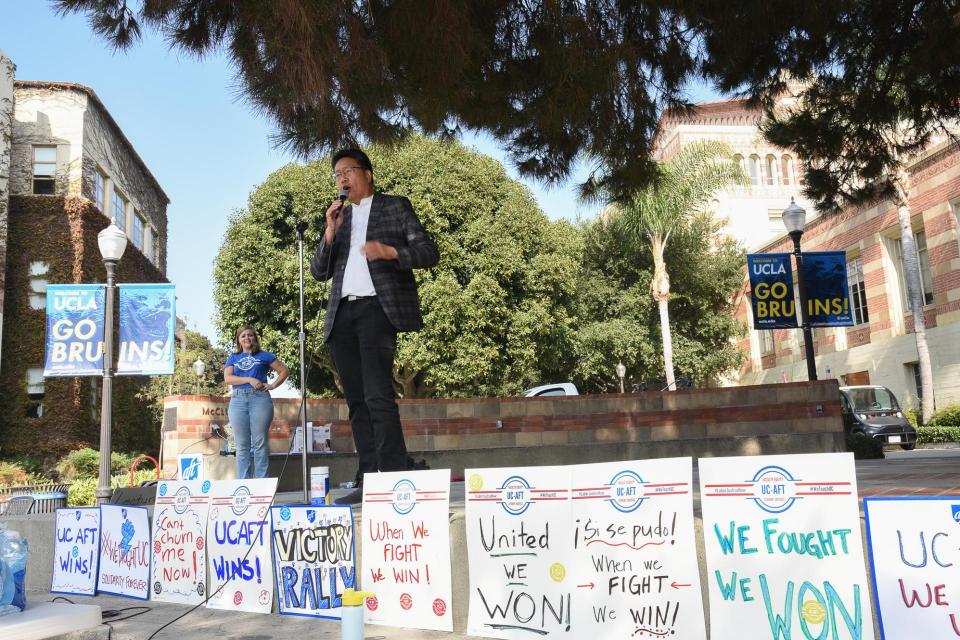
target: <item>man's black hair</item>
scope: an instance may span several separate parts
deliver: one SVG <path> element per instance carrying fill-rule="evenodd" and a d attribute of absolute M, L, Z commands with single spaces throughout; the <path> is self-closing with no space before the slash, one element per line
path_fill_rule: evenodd
<path fill-rule="evenodd" d="M 343 158 L 350 158 L 354 160 L 364 169 L 373 172 L 372 164 L 367 155 L 362 150 L 354 148 L 347 148 L 339 151 L 332 157 L 332 167 L 335 169 L 337 162 Z"/>

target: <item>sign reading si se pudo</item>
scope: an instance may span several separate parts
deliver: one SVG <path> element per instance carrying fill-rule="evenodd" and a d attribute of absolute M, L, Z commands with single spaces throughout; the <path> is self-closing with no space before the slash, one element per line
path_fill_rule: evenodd
<path fill-rule="evenodd" d="M 324 618 L 340 619 L 342 612 L 342 595 L 346 588 L 357 589 L 355 562 L 355 536 L 352 509 L 348 506 L 283 506 L 271 508 L 273 551 L 279 612 L 284 615 L 294 615 Z"/>
<path fill-rule="evenodd" d="M 206 534 L 211 485 L 210 481 L 163 481 L 158 484 L 153 521 L 152 566 L 152 600 L 185 604 L 200 604 L 206 595 L 207 557 L 207 545 Z"/>
<path fill-rule="evenodd" d="M 872 640 L 874 636 L 869 592 L 864 568 L 853 454 L 825 454 L 699 459 L 699 467 L 710 608 L 711 637 L 750 640 L 829 638 L 836 640 Z"/>
<path fill-rule="evenodd" d="M 960 575 L 957 570 L 960 565 L 960 497 L 867 498 L 863 501 L 881 634 L 885 640 L 912 640 L 920 638 L 960 638 L 960 616 L 956 606 L 960 598 Z"/>
<path fill-rule="evenodd" d="M 569 466 L 573 484 L 571 499 L 573 505 L 573 549 L 570 565 L 574 590 L 572 625 L 574 637 L 597 638 L 679 638 L 686 640 L 705 640 L 706 636 L 699 568 L 697 563 L 692 494 L 692 458 L 676 458 Z"/>
<path fill-rule="evenodd" d="M 273 589 L 269 510 L 277 485 L 277 478 L 220 481 L 212 484 L 208 522 L 208 554 L 210 566 L 209 599 L 206 605 L 211 608 L 266 613 L 271 613 Z"/>
<path fill-rule="evenodd" d="M 567 467 L 531 467 L 527 468 L 466 469 L 466 531 L 469 566 L 469 603 L 468 634 L 496 638 L 529 638 L 535 635 L 569 634 L 573 624 L 571 616 L 572 596 L 576 587 L 568 569 L 572 552 L 570 488 L 570 473 Z"/>
<path fill-rule="evenodd" d="M 754 323 L 754 329 L 794 328 L 798 326 L 793 286 L 791 253 L 772 253 L 770 254 L 752 254 L 747 256 L 747 264 L 751 287 L 751 300 Z"/>
<path fill-rule="evenodd" d="M 98 571 L 100 536 L 100 509 L 95 508 L 82 508 L 58 509 L 56 513 L 56 530 L 53 573 L 51 592 L 69 594 L 91 596 L 95 594 Z"/>
<path fill-rule="evenodd" d="M 104 285 L 91 284 L 51 285 L 46 286 L 46 354 L 44 372 L 44 377 L 85 376 L 99 376 L 103 374 L 103 334 L 105 290 Z"/>
<path fill-rule="evenodd" d="M 452 631 L 450 546 L 449 539 L 449 499 L 450 471 L 445 469 L 368 474 L 364 480 L 362 558 L 365 590 L 376 593 L 376 602 L 368 602 L 367 622 L 411 628 Z"/>
<path fill-rule="evenodd" d="M 105 504 L 100 506 L 101 522 L 98 592 L 144 600 L 149 598 L 150 560 L 150 529 L 147 508 Z"/>

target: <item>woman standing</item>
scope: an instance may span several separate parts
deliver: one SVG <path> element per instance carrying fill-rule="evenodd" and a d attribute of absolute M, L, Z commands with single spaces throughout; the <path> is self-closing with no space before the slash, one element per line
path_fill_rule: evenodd
<path fill-rule="evenodd" d="M 232 395 L 228 410 L 228 416 L 233 430 L 236 449 L 237 479 L 266 478 L 269 461 L 268 430 L 275 410 L 269 392 L 282 384 L 289 374 L 289 369 L 272 353 L 261 350 L 257 332 L 251 326 L 241 326 L 236 333 L 235 352 L 229 356 L 224 369 L 224 382 L 233 386 Z M 273 382 L 268 384 L 268 374 L 271 369 L 279 374 Z"/>

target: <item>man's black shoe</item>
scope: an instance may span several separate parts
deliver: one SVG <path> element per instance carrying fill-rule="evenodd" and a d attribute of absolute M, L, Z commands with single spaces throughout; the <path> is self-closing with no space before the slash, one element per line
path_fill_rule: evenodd
<path fill-rule="evenodd" d="M 335 500 L 335 504 L 340 505 L 354 505 L 362 503 L 363 492 L 362 487 L 354 490 L 348 494 Z"/>

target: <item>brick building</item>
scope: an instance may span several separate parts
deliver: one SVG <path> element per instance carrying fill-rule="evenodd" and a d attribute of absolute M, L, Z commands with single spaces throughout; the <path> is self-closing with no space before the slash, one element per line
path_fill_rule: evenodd
<path fill-rule="evenodd" d="M 715 195 L 712 211 L 725 222 L 725 232 L 735 238 L 751 253 L 792 252 L 792 242 L 787 236 L 780 216 L 793 196 L 807 211 L 807 224 L 802 240 L 803 251 L 842 250 L 847 254 L 849 286 L 856 327 L 814 329 L 817 368 L 820 379 L 835 378 L 842 384 L 880 383 L 891 388 L 905 406 L 918 407 L 920 384 L 912 315 L 907 306 L 896 208 L 888 201 L 869 207 L 851 208 L 836 215 L 818 216 L 812 205 L 801 197 L 803 176 L 801 160 L 765 141 L 757 125 L 761 114 L 738 99 L 703 104 L 692 114 L 666 114 L 662 121 L 656 157 L 667 160 L 694 140 L 720 140 L 731 146 L 750 179 L 750 186 L 729 188 Z M 960 402 L 960 251 L 958 231 L 960 208 L 960 146 L 941 140 L 915 159 L 909 167 L 912 183 L 910 201 L 922 272 L 928 341 L 933 362 L 936 406 Z M 801 330 L 749 331 L 739 345 L 749 355 L 742 369 L 728 382 L 732 384 L 762 384 L 807 379 Z M 745 270 L 743 285 L 735 297 L 737 318 L 752 328 L 748 277 Z"/>
<path fill-rule="evenodd" d="M 0 400 L 0 454 L 57 455 L 83 443 L 96 446 L 99 432 L 99 378 L 43 378 L 46 284 L 103 282 L 106 276 L 95 238 L 112 220 L 128 234 L 128 247 L 118 267 L 118 282 L 165 282 L 168 197 L 93 90 L 75 83 L 15 80 L 15 64 L 0 51 L 0 274 L 3 284 L 0 367 L 0 382 L 7 391 Z M 115 384 L 115 449 L 155 449 L 159 439 L 149 413 L 134 397 L 146 378 L 118 378 Z"/>

